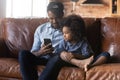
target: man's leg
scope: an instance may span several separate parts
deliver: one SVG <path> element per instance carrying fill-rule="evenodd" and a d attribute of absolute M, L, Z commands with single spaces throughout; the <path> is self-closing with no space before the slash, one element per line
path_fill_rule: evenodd
<path fill-rule="evenodd" d="M 38 80 L 38 77 L 37 68 L 36 68 L 38 64 L 39 66 L 40 62 L 42 65 L 42 62 L 45 62 L 44 60 L 42 61 L 42 59 L 40 59 L 31 53 L 30 52 L 30 51 L 23 50 L 19 52 L 19 57 L 20 69 L 22 74 L 23 80 Z"/>
<path fill-rule="evenodd" d="M 58 77 L 59 72 L 61 69 L 63 65 L 62 62 L 63 62 L 59 56 L 60 55 L 56 55 L 52 57 L 48 62 L 45 69 L 44 69 L 39 78 L 39 80 L 57 80 L 57 75 Z"/>

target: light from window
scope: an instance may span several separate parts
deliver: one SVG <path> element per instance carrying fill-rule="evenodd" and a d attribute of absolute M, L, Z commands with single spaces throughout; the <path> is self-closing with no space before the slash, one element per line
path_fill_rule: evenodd
<path fill-rule="evenodd" d="M 49 0 L 9 0 L 5 1 L 7 2 L 6 6 L 7 4 L 6 9 L 6 17 L 20 18 L 25 17 L 47 17 L 47 10 L 46 12 L 47 5 Z"/>

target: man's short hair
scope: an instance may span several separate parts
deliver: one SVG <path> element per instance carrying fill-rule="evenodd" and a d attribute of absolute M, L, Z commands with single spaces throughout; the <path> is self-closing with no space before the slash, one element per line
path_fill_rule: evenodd
<path fill-rule="evenodd" d="M 58 17 L 59 17 L 63 16 L 64 12 L 64 6 L 61 2 L 55 1 L 54 2 L 50 2 L 47 7 L 47 12 L 50 11 Z"/>

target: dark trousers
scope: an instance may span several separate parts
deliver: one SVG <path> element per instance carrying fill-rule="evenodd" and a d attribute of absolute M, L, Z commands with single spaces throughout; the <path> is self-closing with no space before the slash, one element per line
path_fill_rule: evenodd
<path fill-rule="evenodd" d="M 23 50 L 19 52 L 19 56 L 20 70 L 22 74 L 23 80 L 38 80 L 37 66 L 38 65 L 46 65 L 46 64 L 48 61 L 49 60 L 41 57 L 37 57 L 30 52 L 30 51 Z"/>
<path fill-rule="evenodd" d="M 39 78 L 39 80 L 57 80 L 57 77 L 60 71 L 63 66 L 74 66 L 74 65 L 68 63 L 62 60 L 59 55 L 55 55 L 57 56 L 52 57 L 48 62 L 45 69 L 44 69 Z M 109 59 L 110 55 L 108 52 L 104 52 L 100 54 L 99 55 L 94 57 L 94 61 L 92 62 L 95 62 L 99 57 L 104 56 Z M 75 66 L 75 67 L 76 67 L 77 66 Z"/>

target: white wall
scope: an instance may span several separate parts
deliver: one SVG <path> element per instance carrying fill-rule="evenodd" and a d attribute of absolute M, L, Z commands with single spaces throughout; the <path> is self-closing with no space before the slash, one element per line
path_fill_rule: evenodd
<path fill-rule="evenodd" d="M 6 0 L 0 0 L 0 18 L 5 18 L 6 14 Z"/>

